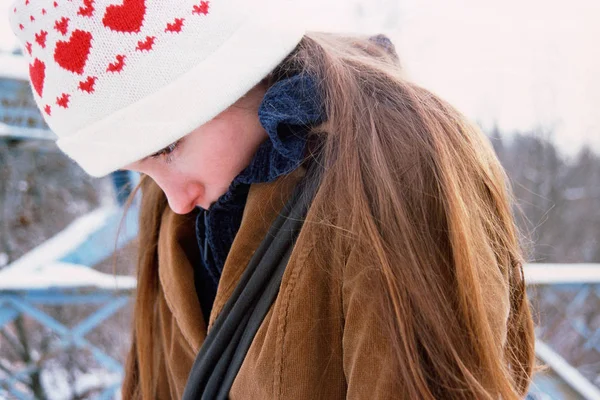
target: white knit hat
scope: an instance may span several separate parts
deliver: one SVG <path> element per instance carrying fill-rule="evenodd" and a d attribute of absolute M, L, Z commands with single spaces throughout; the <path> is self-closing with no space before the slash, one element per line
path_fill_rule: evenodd
<path fill-rule="evenodd" d="M 301 11 L 285 0 L 26 0 L 18 0 L 10 10 L 12 28 L 19 39 L 25 56 L 29 59 L 30 80 L 36 102 L 49 126 L 58 135 L 57 145 L 91 175 L 102 176 L 160 150 L 214 117 L 246 93 L 284 59 L 300 41 L 305 31 Z"/>

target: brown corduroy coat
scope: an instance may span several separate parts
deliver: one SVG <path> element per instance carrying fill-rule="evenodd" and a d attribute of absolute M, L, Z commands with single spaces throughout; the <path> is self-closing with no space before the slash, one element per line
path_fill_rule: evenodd
<path fill-rule="evenodd" d="M 311 244 L 319 238 L 310 237 L 302 229 L 284 274 L 279 293 L 258 331 L 230 391 L 230 399 L 329 399 L 395 399 L 401 397 L 402 390 L 398 372 L 400 367 L 394 359 L 390 340 L 383 333 L 378 306 L 378 295 L 383 289 L 377 285 L 378 280 L 351 254 L 343 268 L 317 264 L 311 256 Z M 300 168 L 269 183 L 256 183 L 251 185 L 240 226 L 225 263 L 209 322 L 204 321 L 195 290 L 193 268 L 199 264 L 193 217 L 174 214 L 167 206 L 164 211 L 159 232 L 158 254 L 160 287 L 157 311 L 159 324 L 159 346 L 155 349 L 159 357 L 160 379 L 157 383 L 157 398 L 162 399 L 181 399 L 192 364 L 207 334 L 235 287 L 251 257 L 297 183 L 307 170 Z M 506 332 L 499 325 L 501 341 Z"/>

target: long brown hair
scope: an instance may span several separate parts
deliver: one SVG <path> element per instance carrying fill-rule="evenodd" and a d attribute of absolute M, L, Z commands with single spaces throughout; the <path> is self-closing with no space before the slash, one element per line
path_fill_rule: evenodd
<path fill-rule="evenodd" d="M 319 240 L 311 254 L 324 262 L 344 262 L 352 249 L 363 257 L 365 265 L 376 267 L 384 290 L 380 303 L 399 366 L 397 375 L 405 391 L 396 395 L 401 398 L 436 399 L 521 399 L 528 390 L 535 364 L 533 324 L 523 276 L 524 257 L 511 208 L 514 202 L 507 177 L 486 137 L 455 108 L 431 92 L 406 79 L 395 52 L 366 38 L 322 33 L 311 33 L 306 35 L 296 49 L 268 78 L 272 82 L 289 73 L 308 73 L 315 77 L 325 105 L 327 121 L 311 131 L 311 137 L 320 139 L 316 157 L 323 166 L 318 189 L 311 206 L 303 229 L 312 229 Z M 124 397 L 153 398 L 153 383 L 156 379 L 152 348 L 153 316 L 158 284 L 157 271 L 140 271 L 135 309 L 134 338 L 123 387 Z M 147 265 L 148 257 L 154 257 L 159 215 L 166 203 L 155 184 L 149 184 L 144 190 L 140 232 L 140 266 Z"/>

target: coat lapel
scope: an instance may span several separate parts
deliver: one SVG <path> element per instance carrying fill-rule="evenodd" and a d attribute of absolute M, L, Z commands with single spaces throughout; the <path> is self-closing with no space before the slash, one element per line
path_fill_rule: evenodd
<path fill-rule="evenodd" d="M 163 214 L 160 229 L 158 247 L 159 277 L 165 300 L 180 330 L 191 350 L 195 353 L 199 350 L 201 344 L 206 336 L 206 326 L 196 294 L 194 282 L 194 266 L 200 265 L 199 253 L 195 236 L 195 219 L 193 215 L 177 215 L 167 206 Z"/>
<path fill-rule="evenodd" d="M 300 166 L 290 173 L 279 177 L 274 182 L 254 183 L 250 187 L 240 226 L 224 265 L 208 326 L 204 320 L 195 290 L 193 268 L 201 265 L 194 230 L 194 215 L 176 215 L 167 205 L 161 220 L 158 246 L 159 278 L 164 297 L 179 329 L 193 352 L 199 351 L 208 331 L 233 291 L 252 256 L 278 214 L 287 201 L 295 186 L 306 172 L 305 166 Z"/>
<path fill-rule="evenodd" d="M 306 172 L 305 166 L 300 166 L 290 173 L 279 177 L 274 182 L 256 183 L 251 185 L 246 202 L 240 227 L 233 242 L 224 265 L 210 317 L 208 330 L 210 330 L 223 307 L 231 295 L 251 258 L 267 233 L 271 225 L 287 201 L 295 186 Z"/>

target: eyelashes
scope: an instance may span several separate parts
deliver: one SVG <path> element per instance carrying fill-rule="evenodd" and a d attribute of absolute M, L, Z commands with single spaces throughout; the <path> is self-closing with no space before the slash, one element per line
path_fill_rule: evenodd
<path fill-rule="evenodd" d="M 181 138 L 173 143 L 153 154 L 149 157 L 154 159 L 159 158 L 164 158 L 164 161 L 167 163 L 171 162 L 175 151 L 179 146 L 181 142 Z"/>

